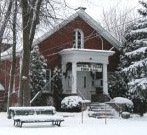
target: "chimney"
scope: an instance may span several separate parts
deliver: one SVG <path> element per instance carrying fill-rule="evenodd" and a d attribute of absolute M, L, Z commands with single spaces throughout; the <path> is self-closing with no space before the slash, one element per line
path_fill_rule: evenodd
<path fill-rule="evenodd" d="M 86 9 L 86 7 L 79 7 L 74 10 L 81 10 L 85 11 Z"/>

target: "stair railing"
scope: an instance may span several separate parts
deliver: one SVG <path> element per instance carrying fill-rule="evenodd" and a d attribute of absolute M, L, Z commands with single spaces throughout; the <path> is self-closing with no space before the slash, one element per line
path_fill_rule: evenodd
<path fill-rule="evenodd" d="M 49 85 L 56 75 L 52 77 L 41 90 L 36 93 L 36 94 L 30 101 L 31 104 L 41 95 L 43 90 Z"/>
<path fill-rule="evenodd" d="M 82 94 L 80 90 L 77 90 L 77 91 L 80 97 L 81 95 L 82 99 L 86 100 L 85 96 Z"/>
<path fill-rule="evenodd" d="M 119 117 L 122 111 L 121 107 L 117 104 L 114 102 L 114 105 L 118 108 L 119 112 Z M 104 93 L 111 101 L 112 99 L 109 94 Z M 106 102 L 104 103 L 108 103 L 108 104 L 112 102 Z"/>

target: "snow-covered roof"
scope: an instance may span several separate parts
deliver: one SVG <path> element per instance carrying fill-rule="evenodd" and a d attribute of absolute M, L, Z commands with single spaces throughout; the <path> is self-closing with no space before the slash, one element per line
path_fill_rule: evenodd
<path fill-rule="evenodd" d="M 76 13 L 72 15 L 64 21 L 58 25 L 48 32 L 41 36 L 41 37 L 34 41 L 34 45 L 41 43 L 43 41 L 53 34 L 57 31 L 62 28 L 70 22 L 74 20 L 75 18 L 79 17 L 81 18 L 87 23 L 94 29 L 95 29 L 98 34 L 99 34 L 103 37 L 109 42 L 116 48 L 119 49 L 121 47 L 121 43 L 115 38 L 109 33 L 111 32 L 109 32 L 102 27 L 99 22 L 96 21 L 91 17 L 83 10 L 82 9 L 76 12 Z"/>
<path fill-rule="evenodd" d="M 49 32 L 47 32 L 38 38 L 35 39 L 33 43 L 33 45 L 36 45 L 40 43 L 46 39 L 57 31 L 64 27 L 66 25 L 70 22 L 74 20 L 75 18 L 79 17 L 81 18 L 91 26 L 99 35 L 103 37 L 117 49 L 120 49 L 121 45 L 121 43 L 115 38 L 109 33 L 111 32 L 109 32 L 102 27 L 99 22 L 96 21 L 91 17 L 83 10 L 81 10 L 83 9 L 79 10 L 74 14 L 72 15 L 64 21 L 58 25 L 53 28 L 54 29 L 49 30 Z M 11 47 L 5 51 L 1 54 L 1 59 L 3 60 L 12 58 L 12 47 Z M 17 54 L 15 55 L 19 56 L 21 53 L 23 49 L 21 43 L 19 42 L 17 46 Z"/>
<path fill-rule="evenodd" d="M 115 53 L 114 51 L 102 50 L 86 49 L 85 49 L 69 48 L 68 49 L 64 49 L 59 52 L 59 53 L 62 57 L 62 59 L 65 63 L 68 62 L 83 62 L 98 63 L 108 64 L 109 63 L 108 58 L 108 57 L 113 55 Z"/>
<path fill-rule="evenodd" d="M 112 55 L 116 52 L 107 50 L 101 50 L 89 49 L 85 49 L 71 48 L 67 48 L 69 49 L 64 49 L 59 52 L 61 54 L 65 54 L 66 53 L 67 54 L 73 52 L 78 52 L 83 53 L 81 52 L 85 53 L 88 52 L 97 53 L 109 55 Z"/>
<path fill-rule="evenodd" d="M 4 91 L 5 90 L 2 84 L 0 82 L 0 91 Z"/>
<path fill-rule="evenodd" d="M 1 54 L 1 60 L 4 60 L 12 58 L 12 47 L 8 48 L 7 50 L 2 53 Z M 16 50 L 16 56 L 20 56 L 21 52 L 22 52 L 23 48 L 21 45 L 17 45 Z"/>

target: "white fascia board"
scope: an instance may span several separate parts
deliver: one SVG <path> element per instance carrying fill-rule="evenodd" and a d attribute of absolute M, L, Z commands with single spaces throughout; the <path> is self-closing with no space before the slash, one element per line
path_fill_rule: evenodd
<path fill-rule="evenodd" d="M 121 47 L 121 43 L 110 34 L 110 32 L 109 32 L 102 27 L 99 22 L 96 21 L 91 17 L 84 11 L 82 10 L 77 11 L 75 14 L 72 15 L 61 23 L 48 32 L 44 34 L 44 35 L 39 38 L 35 40 L 33 44 L 35 45 L 40 43 L 45 40 L 53 34 L 62 28 L 77 17 L 79 16 L 80 17 L 86 22 L 94 29 L 96 30 L 98 34 L 99 34 L 109 42 L 117 49 L 119 50 Z"/>

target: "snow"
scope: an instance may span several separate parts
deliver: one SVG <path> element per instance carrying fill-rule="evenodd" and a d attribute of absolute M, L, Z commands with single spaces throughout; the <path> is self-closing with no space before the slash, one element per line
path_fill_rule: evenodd
<path fill-rule="evenodd" d="M 121 43 L 117 40 L 116 39 L 116 38 L 111 35 L 111 33 L 106 30 L 102 27 L 98 21 L 96 21 L 84 11 L 82 10 L 77 11 L 75 14 L 73 14 L 70 16 L 65 20 L 59 24 L 57 25 L 52 29 L 48 32 L 47 32 L 40 37 L 41 38 L 36 38 L 38 39 L 34 41 L 34 45 L 38 44 L 40 43 L 53 34 L 59 30 L 67 24 L 73 20 L 78 16 L 82 18 L 86 22 L 94 29 L 100 34 L 100 36 L 104 37 L 108 41 L 115 47 L 118 49 L 120 49 L 121 45 Z"/>
<path fill-rule="evenodd" d="M 24 123 L 22 128 L 17 128 L 13 126 L 13 120 L 11 119 L 7 119 L 6 113 L 0 113 L 0 135 L 42 135 L 40 134 L 47 135 L 91 135 L 89 134 L 96 135 L 115 135 L 117 132 L 117 135 L 146 135 L 147 119 L 147 114 L 143 117 L 141 117 L 134 115 L 129 119 L 124 119 L 120 118 L 114 119 L 98 119 L 92 118 L 87 116 L 87 111 L 83 111 L 83 124 L 82 121 L 82 113 L 61 113 L 57 112 L 59 116 L 63 116 L 65 121 L 61 123 L 61 127 L 53 126 L 49 123 Z M 106 120 L 106 125 L 105 123 Z"/>
<path fill-rule="evenodd" d="M 22 121 L 37 121 L 35 120 L 40 121 L 45 121 L 58 120 L 64 120 L 63 117 L 56 115 L 30 115 L 26 116 L 15 116 L 14 118 L 15 120 L 20 119 Z"/>
<path fill-rule="evenodd" d="M 130 32 L 130 36 L 131 34 L 134 35 L 132 34 L 143 33 L 141 32 L 146 33 L 147 32 L 147 28 L 143 28 L 141 29 L 133 30 Z"/>
<path fill-rule="evenodd" d="M 131 69 L 139 67 L 137 66 L 143 67 L 143 63 L 146 63 L 147 59 L 146 57 L 145 59 L 135 62 L 131 65 L 128 67 L 123 69 L 122 71 L 129 71 Z"/>
<path fill-rule="evenodd" d="M 0 82 L 0 91 L 4 91 L 5 90 L 2 84 Z"/>
<path fill-rule="evenodd" d="M 147 78 L 139 78 L 141 79 L 136 79 L 128 83 L 128 85 L 136 85 L 137 84 L 136 88 L 138 86 L 142 86 L 142 89 L 146 90 L 147 84 Z M 134 90 L 135 90 L 135 89 L 134 88 Z"/>
<path fill-rule="evenodd" d="M 3 57 L 1 59 L 3 60 L 12 58 L 12 47 L 9 48 L 5 51 L 1 53 L 1 57 Z M 19 43 L 16 47 L 16 56 L 20 56 L 22 52 L 23 49 L 21 45 Z"/>
<path fill-rule="evenodd" d="M 145 52 L 147 49 L 147 47 L 142 47 L 134 51 L 126 53 L 127 57 L 129 55 L 135 55 L 139 53 L 145 53 Z"/>
<path fill-rule="evenodd" d="M 126 98 L 122 97 L 116 97 L 114 98 L 109 102 L 113 102 L 117 104 L 127 104 L 133 106 L 133 102 L 130 100 Z"/>
<path fill-rule="evenodd" d="M 17 110 L 34 110 L 32 111 L 41 110 L 39 111 L 43 110 L 43 111 L 47 110 L 51 110 L 55 111 L 55 107 L 51 106 L 46 106 L 48 107 L 42 106 L 44 107 L 38 106 L 35 107 L 35 106 L 31 107 L 11 107 L 8 109 L 16 111 Z"/>
<path fill-rule="evenodd" d="M 27 77 L 26 76 L 22 76 L 23 81 L 24 80 L 27 80 Z"/>
<path fill-rule="evenodd" d="M 82 103 L 82 98 L 79 96 L 70 96 L 66 97 L 62 100 L 61 105 L 61 109 L 63 107 L 70 108 L 79 106 L 80 103 Z"/>

